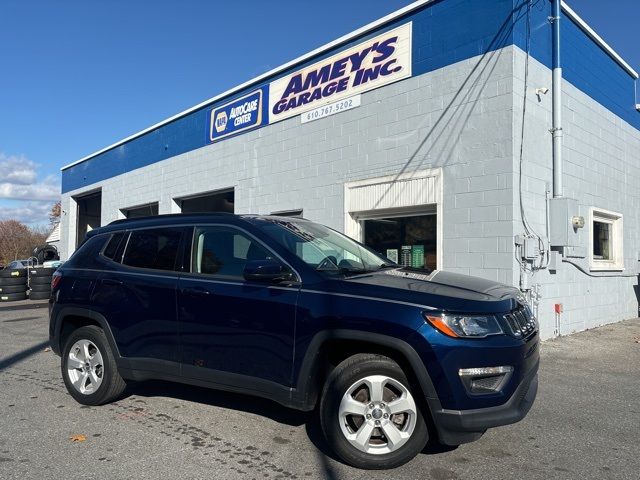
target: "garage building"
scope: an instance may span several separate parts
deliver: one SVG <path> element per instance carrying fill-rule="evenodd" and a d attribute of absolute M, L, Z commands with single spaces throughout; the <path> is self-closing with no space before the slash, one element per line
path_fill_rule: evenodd
<path fill-rule="evenodd" d="M 117 219 L 183 212 L 229 212 L 302 216 L 343 231 L 403 265 L 442 269 L 489 278 L 521 288 L 535 306 L 545 339 L 638 315 L 638 263 L 640 259 L 640 114 L 636 99 L 637 73 L 564 2 L 544 0 L 421 0 L 275 69 L 62 168 L 61 258 L 68 258 L 89 230 Z"/>

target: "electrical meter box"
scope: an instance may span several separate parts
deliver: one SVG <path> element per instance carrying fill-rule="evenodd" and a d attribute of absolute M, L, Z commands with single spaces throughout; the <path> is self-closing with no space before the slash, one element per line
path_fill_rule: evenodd
<path fill-rule="evenodd" d="M 549 227 L 550 239 L 550 246 L 555 247 L 570 247 L 579 246 L 579 237 L 578 232 L 579 228 L 573 218 L 579 216 L 578 201 L 575 199 L 560 197 L 562 198 L 554 198 L 549 200 L 549 215 L 550 223 Z"/>

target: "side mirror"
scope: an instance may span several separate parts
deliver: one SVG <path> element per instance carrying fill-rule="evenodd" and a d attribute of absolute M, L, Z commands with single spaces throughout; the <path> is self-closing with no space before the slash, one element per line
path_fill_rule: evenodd
<path fill-rule="evenodd" d="M 243 273 L 244 278 L 249 281 L 266 282 L 276 282 L 290 280 L 294 278 L 292 273 L 280 262 L 274 259 L 268 259 L 266 260 L 251 260 L 246 263 Z"/>

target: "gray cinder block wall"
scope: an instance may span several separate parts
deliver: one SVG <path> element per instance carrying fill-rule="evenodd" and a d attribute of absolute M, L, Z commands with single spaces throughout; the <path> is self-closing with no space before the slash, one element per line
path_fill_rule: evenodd
<path fill-rule="evenodd" d="M 559 334 L 566 334 L 638 316 L 637 276 L 640 247 L 639 228 L 640 220 L 640 132 L 566 81 L 563 84 L 563 120 L 564 196 L 578 200 L 579 214 L 585 218 L 585 227 L 577 231 L 579 248 L 573 253 L 583 256 L 569 259 L 589 271 L 589 209 L 594 207 L 622 213 L 624 225 L 624 272 L 589 272 L 597 277 L 591 277 L 568 263 L 561 264 L 555 273 L 543 269 L 530 280 L 534 284 L 540 284 L 542 297 L 538 314 L 541 320 L 541 335 L 546 339 L 554 334 L 555 321 L 554 304 L 561 303 L 563 310 L 559 322 Z M 528 103 L 525 124 L 525 153 L 523 165 L 523 194 L 526 216 L 540 235 L 545 235 L 546 210 L 545 191 L 552 181 L 551 120 L 552 93 L 535 97 L 536 87 L 551 87 L 551 70 L 530 58 Z M 518 48 L 514 48 L 514 145 L 519 148 L 524 79 L 525 53 Z M 515 155 L 515 171 L 518 171 L 518 150 Z M 515 215 L 520 220 L 520 210 L 515 208 Z M 516 225 L 520 234 L 523 229 L 521 225 Z"/>

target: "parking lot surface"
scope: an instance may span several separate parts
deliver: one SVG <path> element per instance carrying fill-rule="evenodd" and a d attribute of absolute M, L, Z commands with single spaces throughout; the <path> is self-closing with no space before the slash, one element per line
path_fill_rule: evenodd
<path fill-rule="evenodd" d="M 479 441 L 452 449 L 430 447 L 404 467 L 391 471 L 368 472 L 347 467 L 331 457 L 311 414 L 298 413 L 262 399 L 161 382 L 148 382 L 130 385 L 122 400 L 100 407 L 80 406 L 67 394 L 61 378 L 59 358 L 47 349 L 48 323 L 46 302 L 29 301 L 0 304 L 0 478 L 5 480 L 26 478 L 191 479 L 211 478 L 286 479 L 423 479 L 444 480 L 471 479 L 640 479 L 640 319 L 634 319 L 543 343 L 539 395 L 529 416 L 518 424 L 490 430 Z"/>

